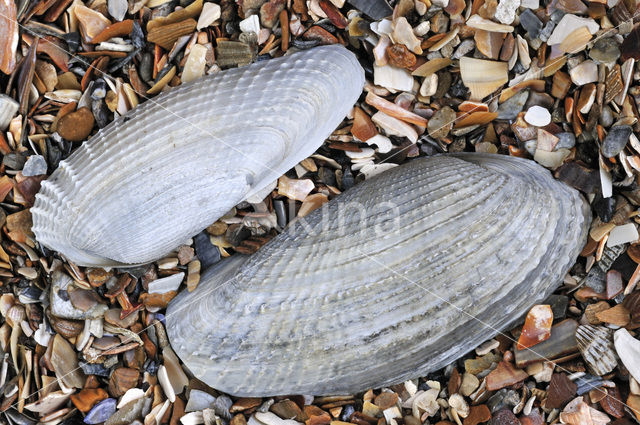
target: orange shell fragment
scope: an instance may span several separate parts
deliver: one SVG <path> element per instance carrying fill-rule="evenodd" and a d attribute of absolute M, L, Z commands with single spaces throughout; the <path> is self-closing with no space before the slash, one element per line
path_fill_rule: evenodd
<path fill-rule="evenodd" d="M 11 74 L 15 68 L 16 64 L 16 50 L 18 45 L 19 37 L 17 22 L 17 12 L 14 0 L 0 0 L 0 71 L 6 74 Z"/>
<path fill-rule="evenodd" d="M 551 329 L 553 320 L 553 314 L 550 305 L 535 305 L 527 314 L 523 328 L 517 343 L 517 349 L 520 350 L 531 347 L 549 338 L 551 333 Z"/>

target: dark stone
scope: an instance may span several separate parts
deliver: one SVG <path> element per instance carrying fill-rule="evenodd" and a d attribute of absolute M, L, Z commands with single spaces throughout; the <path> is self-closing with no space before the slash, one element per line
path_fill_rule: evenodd
<path fill-rule="evenodd" d="M 226 231 L 225 235 L 225 239 L 234 246 L 237 246 L 251 235 L 251 231 L 245 226 L 241 224 L 236 223 L 229 226 Z"/>
<path fill-rule="evenodd" d="M 552 294 L 541 304 L 547 304 L 551 306 L 552 311 L 554 320 L 563 319 L 565 318 L 568 305 L 569 301 L 569 297 L 565 295 L 560 295 Z"/>
<path fill-rule="evenodd" d="M 531 10 L 527 8 L 524 12 L 520 14 L 520 23 L 523 28 L 527 31 L 529 35 L 532 39 L 537 38 L 540 33 L 541 29 L 543 28 L 543 24 L 537 16 Z"/>
<path fill-rule="evenodd" d="M 336 186 L 336 180 L 335 173 L 330 169 L 326 167 L 320 167 L 318 170 L 318 177 L 320 181 L 329 186 Z"/>
<path fill-rule="evenodd" d="M 274 200 L 273 205 L 276 215 L 277 220 L 277 224 L 280 228 L 284 228 L 286 226 L 287 222 L 286 212 L 284 204 L 285 203 L 281 200 Z"/>
<path fill-rule="evenodd" d="M 4 166 L 10 169 L 15 170 L 21 170 L 23 167 L 27 159 L 26 154 L 22 153 L 17 153 L 13 152 L 4 156 L 2 162 Z"/>
<path fill-rule="evenodd" d="M 101 364 L 97 363 L 93 364 L 84 362 L 80 360 L 79 365 L 86 376 L 87 375 L 94 375 L 104 377 L 109 377 L 110 373 L 110 370 L 106 368 Z"/>
<path fill-rule="evenodd" d="M 517 392 L 509 389 L 503 388 L 491 396 L 487 401 L 487 406 L 491 412 L 497 412 L 503 409 L 510 409 L 519 403 L 520 398 Z"/>
<path fill-rule="evenodd" d="M 209 236 L 206 232 L 202 232 L 194 237 L 194 241 L 196 254 L 201 263 L 201 269 L 205 270 L 212 265 L 218 262 L 221 258 L 219 250 L 210 242 Z"/>
<path fill-rule="evenodd" d="M 510 409 L 501 409 L 494 413 L 493 414 L 491 419 L 489 423 L 491 425 L 520 425 L 520 421 Z"/>
<path fill-rule="evenodd" d="M 611 63 L 616 61 L 620 56 L 620 50 L 617 43 L 613 37 L 607 37 L 605 38 L 599 38 L 595 43 L 589 52 L 589 57 L 595 61 L 599 63 Z"/>
<path fill-rule="evenodd" d="M 632 132 L 632 127 L 625 125 L 612 127 L 602 143 L 602 153 L 606 158 L 611 158 L 619 154 L 623 150 L 627 143 Z"/>
<path fill-rule="evenodd" d="M 393 10 L 389 4 L 386 0 L 349 0 L 348 2 L 353 6 L 375 20 L 379 20 L 384 18 L 392 14 Z"/>
<path fill-rule="evenodd" d="M 546 408 L 561 408 L 576 395 L 577 385 L 572 381 L 568 377 L 565 373 L 553 373 L 547 392 Z"/>
<path fill-rule="evenodd" d="M 344 406 L 340 415 L 340 421 L 346 422 L 350 422 L 351 417 L 355 411 L 355 408 L 351 405 L 348 405 Z"/>
<path fill-rule="evenodd" d="M 595 388 L 599 388 L 602 384 L 604 380 L 600 377 L 588 374 L 583 376 L 576 379 L 574 384 L 576 387 L 576 395 L 582 395 L 586 393 Z"/>
<path fill-rule="evenodd" d="M 350 168 L 346 167 L 343 170 L 342 184 L 343 190 L 347 190 L 354 186 L 355 182 L 353 175 L 351 172 Z"/>
<path fill-rule="evenodd" d="M 558 180 L 562 181 L 572 187 L 585 193 L 594 193 L 600 186 L 599 174 L 597 170 L 591 170 L 575 162 L 571 162 L 564 164 L 555 171 L 555 176 Z"/>
<path fill-rule="evenodd" d="M 603 222 L 608 223 L 613 217 L 615 211 L 616 203 L 616 199 L 612 197 L 606 198 L 602 198 L 600 195 L 593 204 L 593 207 L 596 212 L 598 216 Z"/>

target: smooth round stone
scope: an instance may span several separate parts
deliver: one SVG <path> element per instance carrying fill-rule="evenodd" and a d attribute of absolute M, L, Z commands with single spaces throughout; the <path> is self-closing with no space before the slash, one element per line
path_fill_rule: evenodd
<path fill-rule="evenodd" d="M 600 117 L 600 123 L 603 127 L 607 128 L 611 126 L 612 125 L 614 121 L 614 117 L 612 109 L 608 105 L 604 105 L 601 112 Z"/>
<path fill-rule="evenodd" d="M 446 106 L 436 112 L 432 118 L 429 121 L 427 125 L 429 135 L 434 138 L 438 139 L 442 139 L 446 137 L 451 129 L 456 118 L 455 112 L 450 107 Z"/>
<path fill-rule="evenodd" d="M 574 134 L 570 132 L 562 132 L 554 135 L 559 139 L 556 145 L 555 150 L 563 148 L 570 149 L 574 147 L 576 142 L 576 139 Z"/>
<path fill-rule="evenodd" d="M 606 158 L 611 158 L 619 154 L 623 150 L 627 143 L 632 132 L 631 127 L 626 125 L 612 127 L 602 143 L 602 153 Z"/>
<path fill-rule="evenodd" d="M 524 120 L 531 125 L 539 127 L 543 127 L 551 123 L 551 115 L 548 110 L 540 106 L 535 105 L 529 108 L 524 117 Z"/>
<path fill-rule="evenodd" d="M 102 423 L 108 420 L 116 411 L 116 400 L 112 398 L 108 398 L 100 402 L 94 406 L 84 418 L 84 422 L 87 424 L 97 424 Z"/>
<path fill-rule="evenodd" d="M 605 38 L 601 38 L 596 41 L 592 48 L 589 52 L 589 57 L 595 61 L 599 63 L 611 63 L 615 62 L 619 58 L 621 53 L 618 44 L 613 37 L 609 37 Z"/>

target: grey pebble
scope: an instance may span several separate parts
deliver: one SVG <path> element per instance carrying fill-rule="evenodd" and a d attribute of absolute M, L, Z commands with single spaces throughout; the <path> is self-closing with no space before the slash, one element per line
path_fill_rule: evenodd
<path fill-rule="evenodd" d="M 628 142 L 633 129 L 629 125 L 614 126 L 610 129 L 602 144 L 602 153 L 606 158 L 611 158 L 619 154 L 624 148 Z"/>
<path fill-rule="evenodd" d="M 570 132 L 562 132 L 555 135 L 559 140 L 555 148 L 555 150 L 562 148 L 570 149 L 574 147 L 576 142 L 576 139 L 574 134 Z"/>
<path fill-rule="evenodd" d="M 529 90 L 524 90 L 517 93 L 513 96 L 501 104 L 498 108 L 498 113 L 497 120 L 514 120 L 517 116 L 522 110 L 529 97 Z"/>
<path fill-rule="evenodd" d="M 32 155 L 28 157 L 23 168 L 22 173 L 25 177 L 31 176 L 35 176 L 42 175 L 47 173 L 47 165 L 46 161 L 44 157 L 40 155 Z"/>

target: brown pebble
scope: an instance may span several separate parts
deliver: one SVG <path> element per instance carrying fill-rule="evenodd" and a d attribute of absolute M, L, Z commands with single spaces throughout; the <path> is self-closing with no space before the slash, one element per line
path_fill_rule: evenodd
<path fill-rule="evenodd" d="M 489 421 L 491 418 L 491 413 L 488 407 L 485 404 L 481 405 L 471 406 L 469 414 L 464 420 L 462 425 L 477 425 L 477 424 Z"/>
<path fill-rule="evenodd" d="M 70 320 L 57 318 L 51 315 L 50 317 L 50 321 L 53 329 L 62 336 L 66 338 L 71 338 L 76 336 L 80 334 L 84 328 L 84 322 L 82 321 Z"/>
<path fill-rule="evenodd" d="M 493 414 L 490 424 L 493 425 L 520 425 L 520 422 L 510 409 L 501 409 Z"/>
<path fill-rule="evenodd" d="M 318 25 L 314 25 L 305 32 L 302 37 L 306 40 L 318 40 L 321 44 L 326 45 L 334 44 L 338 43 L 338 39 L 333 35 Z"/>
<path fill-rule="evenodd" d="M 562 408 L 567 402 L 573 398 L 577 390 L 577 385 L 569 379 L 565 373 L 553 373 L 547 392 L 547 397 L 545 405 L 546 408 Z"/>
<path fill-rule="evenodd" d="M 77 409 L 83 413 L 87 413 L 92 407 L 100 401 L 105 400 L 109 396 L 105 390 L 101 388 L 95 389 L 84 389 L 77 393 L 70 396 L 71 400 Z"/>
<path fill-rule="evenodd" d="M 622 418 L 625 412 L 624 405 L 621 400 L 621 396 L 617 386 L 612 388 L 607 388 L 607 394 L 604 398 L 600 400 L 600 404 L 603 409 L 608 414 L 617 418 Z"/>
<path fill-rule="evenodd" d="M 496 368 L 487 375 L 486 380 L 486 386 L 489 391 L 493 391 L 513 385 L 522 381 L 528 377 L 528 374 L 524 371 L 520 369 L 515 369 L 512 364 L 505 361 L 501 361 Z"/>
<path fill-rule="evenodd" d="M 374 404 L 382 410 L 395 406 L 399 398 L 398 394 L 389 392 L 383 392 L 374 398 Z"/>
<path fill-rule="evenodd" d="M 176 397 L 174 404 L 173 402 L 173 407 L 170 420 L 168 425 L 177 425 L 181 424 L 180 419 L 184 414 L 185 407 L 185 403 L 180 397 Z"/>
<path fill-rule="evenodd" d="M 247 397 L 238 399 L 230 408 L 230 413 L 235 413 L 240 412 L 260 406 L 262 402 L 262 398 L 250 398 Z"/>
<path fill-rule="evenodd" d="M 247 423 L 245 418 L 243 414 L 237 414 L 231 419 L 230 424 L 231 425 L 246 425 Z"/>
<path fill-rule="evenodd" d="M 108 389 L 109 394 L 114 397 L 121 397 L 127 390 L 136 386 L 139 378 L 139 371 L 134 369 L 122 367 L 114 370 L 109 380 Z"/>
<path fill-rule="evenodd" d="M 401 68 L 412 68 L 416 63 L 416 56 L 411 52 L 402 44 L 395 44 L 390 46 L 386 49 L 389 65 Z"/>
<path fill-rule="evenodd" d="M 461 384 L 462 382 L 462 378 L 457 369 L 458 368 L 454 368 L 448 382 L 448 391 L 450 395 L 454 394 L 458 392 Z"/>
<path fill-rule="evenodd" d="M 294 419 L 299 422 L 303 420 L 302 419 L 303 414 L 301 410 L 296 403 L 290 400 L 282 400 L 272 405 L 271 410 L 274 413 L 278 416 L 283 419 Z"/>
<path fill-rule="evenodd" d="M 82 107 L 74 112 L 68 113 L 58 120 L 57 130 L 58 134 L 65 139 L 70 141 L 77 142 L 84 141 L 89 135 L 94 125 L 94 117 L 90 109 L 86 107 Z"/>

